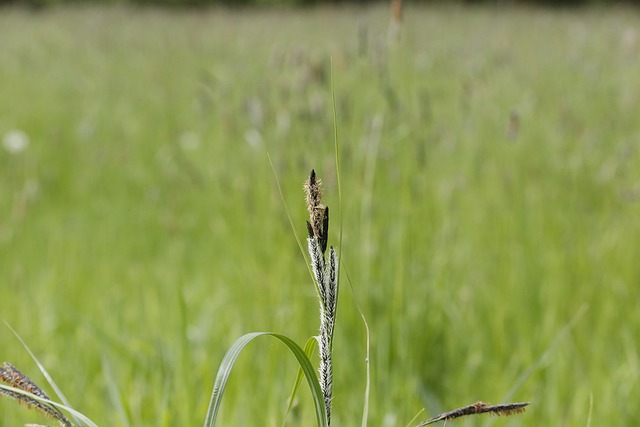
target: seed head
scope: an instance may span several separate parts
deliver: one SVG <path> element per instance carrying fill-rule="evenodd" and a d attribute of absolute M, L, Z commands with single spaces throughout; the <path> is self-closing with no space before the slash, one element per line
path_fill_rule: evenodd
<path fill-rule="evenodd" d="M 329 218 L 329 208 L 322 203 L 322 181 L 316 175 L 315 170 L 312 169 L 309 179 L 304 182 L 304 189 L 306 196 L 307 209 L 309 213 L 310 218 L 307 222 L 307 229 L 310 238 L 317 237 L 323 256 L 326 251 L 328 238 Z"/>

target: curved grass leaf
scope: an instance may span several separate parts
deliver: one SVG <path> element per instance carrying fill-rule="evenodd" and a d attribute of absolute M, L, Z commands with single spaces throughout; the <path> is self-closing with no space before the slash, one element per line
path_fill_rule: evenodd
<path fill-rule="evenodd" d="M 240 337 L 227 351 L 221 363 L 215 380 L 211 398 L 204 425 L 204 427 L 213 427 L 215 423 L 225 388 L 234 364 L 242 350 L 253 340 L 261 336 L 270 336 L 276 338 L 286 345 L 296 358 L 305 376 L 310 387 L 317 419 L 317 425 L 320 427 L 328 427 L 322 392 L 320 388 L 314 368 L 311 363 L 304 350 L 288 337 L 280 334 L 268 332 L 253 332 Z"/>
<path fill-rule="evenodd" d="M 113 410 L 120 424 L 124 427 L 131 427 L 131 423 L 124 405 L 124 399 L 122 394 L 119 389 L 109 362 L 106 356 L 102 356 L 102 368 L 108 394 L 111 401 Z"/>
<path fill-rule="evenodd" d="M 293 389 L 290 396 L 286 414 L 283 423 L 283 427 L 293 407 L 296 395 L 303 378 L 303 372 L 302 367 L 299 367 L 296 377 Z M 317 337 L 310 337 L 307 341 L 304 348 L 305 353 L 310 359 L 317 344 Z"/>

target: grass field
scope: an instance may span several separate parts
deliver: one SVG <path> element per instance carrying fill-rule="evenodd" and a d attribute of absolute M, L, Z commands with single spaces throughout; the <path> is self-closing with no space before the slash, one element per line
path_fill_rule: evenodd
<path fill-rule="evenodd" d="M 332 242 L 337 243 L 339 216 L 334 156 L 329 64 L 333 60 L 342 171 L 344 244 L 340 255 L 371 328 L 372 391 L 369 426 L 404 426 L 425 406 L 423 417 L 474 402 L 532 401 L 527 413 L 509 418 L 474 417 L 456 422 L 456 426 L 631 426 L 640 424 L 640 262 L 640 12 L 631 9 L 547 10 L 512 8 L 408 7 L 400 42 L 387 44 L 388 11 L 382 6 L 281 11 L 174 11 L 116 8 L 53 9 L 37 12 L 0 8 L 0 276 L 3 320 L 15 328 L 48 369 L 74 406 L 102 426 L 202 426 L 215 373 L 225 351 L 238 336 L 257 329 L 281 332 L 302 343 L 317 332 L 317 303 L 312 282 L 290 226 L 265 153 L 270 153 L 298 234 L 305 234 L 302 182 L 314 167 L 325 181 L 327 204 L 332 208 Z M 279 345 L 266 340 L 255 343 L 239 361 L 226 394 L 219 426 L 281 426 L 296 371 L 295 360 Z M 365 385 L 365 332 L 347 284 L 343 279 L 335 345 L 334 426 L 359 426 Z M 4 326 L 0 328 L 0 361 L 10 361 L 39 383 L 46 383 L 17 339 Z M 0 425 L 48 422 L 39 415 L 0 398 Z M 310 426 L 315 421 L 306 387 L 289 425 Z"/>

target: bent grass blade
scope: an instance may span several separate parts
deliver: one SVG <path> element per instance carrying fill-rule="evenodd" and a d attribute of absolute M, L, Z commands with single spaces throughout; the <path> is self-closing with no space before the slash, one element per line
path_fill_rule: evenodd
<path fill-rule="evenodd" d="M 293 407 L 298 390 L 303 378 L 304 373 L 303 372 L 302 367 L 299 367 L 296 377 L 293 389 L 290 396 L 286 414 L 283 422 L 283 426 L 284 426 L 291 411 Z M 317 337 L 310 337 L 307 341 L 304 348 L 305 353 L 309 359 L 312 355 L 314 350 L 317 344 Z"/>
<path fill-rule="evenodd" d="M 304 350 L 288 337 L 280 334 L 268 332 L 253 332 L 240 337 L 227 351 L 222 361 L 215 380 L 209 407 L 206 416 L 204 427 L 213 427 L 220 407 L 224 391 L 234 364 L 242 350 L 252 341 L 257 338 L 263 336 L 270 336 L 277 339 L 287 346 L 296 358 L 305 376 L 310 387 L 316 413 L 317 425 L 320 427 L 328 427 L 324 404 L 323 395 L 314 368 L 311 363 Z"/>

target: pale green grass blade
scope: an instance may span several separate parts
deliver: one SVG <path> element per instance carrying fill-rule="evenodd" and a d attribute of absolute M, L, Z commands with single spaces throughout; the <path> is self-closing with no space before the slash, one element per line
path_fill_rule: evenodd
<path fill-rule="evenodd" d="M 343 234 L 343 223 L 342 200 L 341 172 L 340 161 L 340 146 L 338 129 L 337 114 L 333 77 L 333 58 L 331 64 L 331 88 L 332 104 L 334 128 L 334 142 L 335 160 L 338 191 L 339 228 L 339 234 L 338 253 L 341 254 Z M 338 271 L 338 284 L 339 280 L 340 271 Z"/>
<path fill-rule="evenodd" d="M 356 309 L 360 315 L 366 331 L 366 358 L 365 362 L 366 366 L 366 382 L 365 387 L 363 409 L 361 425 L 362 427 L 366 427 L 368 424 L 368 418 L 370 394 L 371 375 L 370 368 L 370 331 L 368 323 L 364 314 L 357 300 L 353 285 L 346 269 L 345 268 L 345 273 Z"/>
<path fill-rule="evenodd" d="M 128 415 L 124 407 L 122 395 L 116 382 L 110 365 L 107 358 L 103 357 L 102 359 L 103 373 L 107 387 L 109 398 L 111 400 L 119 421 L 124 427 L 130 427 L 131 423 Z"/>
<path fill-rule="evenodd" d="M 341 173 L 340 170 L 340 149 L 337 118 L 337 113 L 333 75 L 333 59 L 331 59 L 331 68 L 330 72 L 331 86 L 331 90 L 334 130 L 334 141 L 335 161 L 338 192 L 339 229 L 338 250 L 338 256 L 342 257 L 343 222 L 342 201 Z M 339 295 L 340 273 L 341 268 L 339 266 L 337 273 L 337 278 L 336 282 L 337 286 L 336 291 L 336 306 L 335 313 L 336 319 L 339 305 Z M 333 344 L 333 336 L 331 336 L 331 344 Z"/>
<path fill-rule="evenodd" d="M 415 423 L 420 416 L 424 413 L 425 409 L 426 408 L 422 408 L 409 422 L 406 426 L 406 427 L 410 427 L 415 425 Z"/>
<path fill-rule="evenodd" d="M 307 253 L 297 232 L 287 204 L 274 166 L 271 157 L 267 151 L 267 156 L 271 169 L 273 173 L 281 200 L 285 209 L 286 214 L 290 225 L 299 248 L 305 261 L 309 273 L 316 289 L 318 295 L 320 295 L 320 291 L 314 277 L 311 267 L 310 261 L 307 256 Z M 321 297 L 319 301 L 322 301 Z"/>
<path fill-rule="evenodd" d="M 304 374 L 301 367 L 299 367 L 296 377 L 294 385 L 289 401 L 286 414 L 283 423 L 283 427 L 293 407 L 296 395 L 302 380 Z M 317 337 L 310 337 L 307 341 L 304 348 L 305 353 L 309 359 L 310 359 L 317 344 Z"/>
<path fill-rule="evenodd" d="M 589 409 L 587 419 L 587 427 L 590 427 L 591 425 L 592 414 L 593 408 L 593 393 L 590 393 L 589 398 Z"/>
<path fill-rule="evenodd" d="M 261 336 L 271 336 L 279 340 L 286 345 L 296 358 L 305 376 L 310 387 L 316 413 L 318 427 L 327 427 L 328 425 L 324 405 L 323 396 L 316 375 L 315 370 L 306 354 L 304 350 L 297 345 L 294 341 L 284 335 L 268 332 L 253 332 L 240 337 L 228 350 L 223 359 L 220 366 L 215 380 L 212 394 L 204 425 L 206 427 L 213 427 L 218 413 L 225 388 L 234 364 L 242 350 L 253 340 Z"/>
<path fill-rule="evenodd" d="M 339 286 L 340 280 L 340 272 L 344 265 L 344 259 L 342 256 L 343 230 L 343 213 L 342 209 L 343 205 L 341 178 L 340 153 L 340 143 L 338 129 L 337 112 L 335 96 L 333 72 L 333 60 L 332 58 L 330 75 L 331 77 L 331 87 L 332 105 L 334 128 L 334 142 L 335 160 L 338 190 L 339 229 L 338 252 L 342 259 L 337 274 Z M 362 417 L 361 426 L 366 427 L 368 423 L 371 378 L 370 371 L 370 331 L 368 323 L 364 314 L 357 300 L 353 285 L 348 274 L 345 269 L 345 272 L 354 303 L 366 329 L 366 379 Z"/>
<path fill-rule="evenodd" d="M 505 395 L 505 401 L 510 401 L 515 394 L 534 373 L 539 370 L 542 365 L 549 359 L 556 348 L 563 342 L 565 342 L 565 337 L 573 330 L 584 314 L 588 310 L 588 306 L 584 304 L 571 319 L 556 335 L 552 341 L 540 357 L 521 374 L 509 391 Z M 495 419 L 490 418 L 482 425 L 488 427 L 492 425 Z"/>
<path fill-rule="evenodd" d="M 10 329 L 17 338 L 34 361 L 45 378 L 50 385 L 54 390 L 58 397 L 63 403 L 67 409 L 72 407 L 69 401 L 55 382 L 44 366 L 35 355 L 24 341 L 14 329 L 5 321 L 6 326 Z M 76 418 L 74 414 L 77 411 L 70 411 L 74 419 L 78 424 L 80 420 Z"/>
<path fill-rule="evenodd" d="M 343 228 L 343 204 L 341 178 L 340 153 L 340 142 L 338 128 L 337 111 L 334 86 L 333 63 L 333 58 L 331 64 L 330 76 L 331 80 L 331 95 L 334 130 L 334 146 L 338 193 L 339 227 L 338 252 L 342 258 Z M 368 423 L 368 416 L 370 393 L 370 331 L 368 323 L 364 314 L 357 300 L 352 283 L 346 271 L 345 272 L 352 296 L 357 310 L 360 315 L 366 330 L 366 381 L 361 426 L 366 427 Z M 337 273 L 338 283 L 340 283 L 340 272 L 345 263 L 343 258 Z"/>
<path fill-rule="evenodd" d="M 505 395 L 504 400 L 509 401 L 528 379 L 534 373 L 542 366 L 544 362 L 548 360 L 552 352 L 563 342 L 565 337 L 573 330 L 584 314 L 588 310 L 588 306 L 584 304 L 580 308 L 570 321 L 558 332 L 547 348 L 540 357 L 519 376 L 515 383 Z"/>
<path fill-rule="evenodd" d="M 3 384 L 0 384 L 0 389 L 6 390 L 15 393 L 25 396 L 29 398 L 55 407 L 63 410 L 71 414 L 78 426 L 85 425 L 91 427 L 99 427 L 94 422 L 87 417 L 81 413 L 75 410 L 69 406 L 46 399 L 20 389 Z"/>

